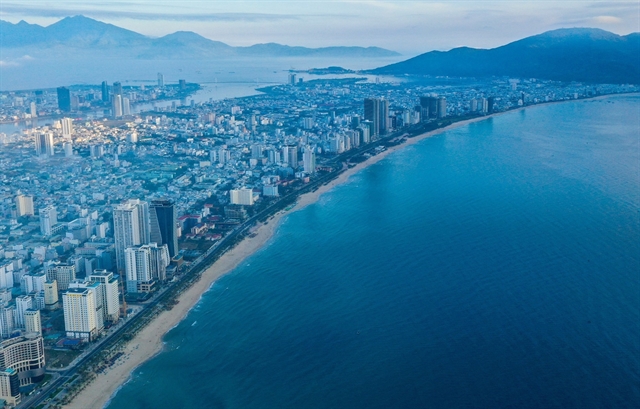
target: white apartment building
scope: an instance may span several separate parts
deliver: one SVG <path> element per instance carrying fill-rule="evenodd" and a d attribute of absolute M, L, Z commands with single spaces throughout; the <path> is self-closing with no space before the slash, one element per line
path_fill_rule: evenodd
<path fill-rule="evenodd" d="M 230 198 L 231 204 L 240 205 L 253 205 L 254 203 L 253 193 L 252 189 L 244 188 L 238 189 L 230 190 Z"/>
<path fill-rule="evenodd" d="M 86 341 L 91 341 L 95 339 L 99 332 L 96 316 L 96 298 L 93 288 L 71 288 L 62 294 L 66 337 L 82 339 Z"/>

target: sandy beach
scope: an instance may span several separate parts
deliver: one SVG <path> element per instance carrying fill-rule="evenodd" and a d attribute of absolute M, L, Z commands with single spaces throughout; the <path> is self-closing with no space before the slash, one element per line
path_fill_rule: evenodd
<path fill-rule="evenodd" d="M 262 247 L 273 235 L 284 216 L 290 212 L 296 211 L 316 202 L 320 196 L 335 187 L 347 181 L 350 177 L 364 168 L 378 162 L 394 152 L 451 129 L 461 127 L 473 122 L 482 121 L 495 116 L 532 107 L 525 107 L 518 109 L 459 122 L 412 138 L 399 145 L 392 147 L 377 155 L 341 173 L 336 179 L 312 192 L 300 196 L 295 207 L 288 212 L 281 211 L 265 223 L 257 225 L 252 231 L 256 234 L 246 238 L 235 247 L 223 255 L 202 274 L 201 280 L 180 295 L 178 304 L 171 310 L 163 312 L 139 333 L 126 346 L 124 355 L 110 368 L 104 373 L 97 376 L 95 380 L 76 397 L 66 408 L 81 409 L 102 408 L 121 385 L 129 379 L 133 370 L 161 351 L 163 346 L 162 337 L 182 320 L 199 300 L 202 294 L 209 289 L 212 283 L 238 266 L 242 261 Z"/>

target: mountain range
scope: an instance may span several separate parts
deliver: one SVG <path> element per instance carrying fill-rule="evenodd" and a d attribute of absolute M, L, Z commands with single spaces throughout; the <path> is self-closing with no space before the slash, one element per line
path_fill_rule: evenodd
<path fill-rule="evenodd" d="M 129 57 L 144 58 L 197 58 L 233 56 L 310 57 L 320 56 L 381 57 L 399 56 L 396 52 L 376 47 L 329 47 L 317 48 L 295 47 L 273 43 L 259 44 L 247 47 L 234 47 L 221 42 L 208 39 L 193 32 L 181 31 L 158 38 L 153 38 L 110 24 L 105 23 L 83 16 L 76 16 L 65 18 L 46 27 L 21 21 L 15 24 L 0 19 L 0 43 L 4 50 L 16 50 L 33 52 L 55 50 L 62 53 L 66 50 L 75 52 L 90 51 L 108 51 L 117 50 Z"/>
<path fill-rule="evenodd" d="M 373 74 L 442 76 L 457 77 L 477 77 L 507 76 L 521 78 L 533 78 L 564 81 L 575 81 L 597 83 L 640 83 L 640 33 L 634 33 L 624 36 L 598 29 L 588 28 L 571 28 L 550 31 L 513 42 L 503 46 L 491 49 L 477 49 L 466 47 L 455 48 L 447 52 L 433 51 L 422 54 L 407 60 L 368 71 Z"/>
<path fill-rule="evenodd" d="M 493 49 L 478 49 L 466 47 L 455 48 L 449 51 L 431 51 L 400 62 L 364 72 L 379 75 L 407 75 L 485 78 L 499 76 L 599 83 L 640 83 L 640 32 L 622 36 L 599 29 L 587 28 L 568 28 L 550 31 L 529 37 Z M 273 43 L 259 44 L 246 47 L 236 47 L 206 38 L 190 31 L 180 31 L 158 38 L 153 38 L 113 25 L 82 16 L 65 18 L 46 27 L 21 21 L 17 25 L 0 19 L 0 43 L 4 55 L 41 57 L 60 60 L 68 57 L 92 59 L 207 59 L 214 58 L 222 60 L 235 57 L 298 57 L 363 58 L 398 57 L 399 53 L 378 47 L 331 47 L 317 48 L 295 47 Z"/>

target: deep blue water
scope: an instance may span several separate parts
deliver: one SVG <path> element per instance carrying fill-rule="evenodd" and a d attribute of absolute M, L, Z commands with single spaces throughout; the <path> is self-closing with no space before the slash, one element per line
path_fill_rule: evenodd
<path fill-rule="evenodd" d="M 640 97 L 619 97 L 597 101 L 580 101 L 526 109 L 458 128 L 397 152 L 353 176 L 349 182 L 322 196 L 319 202 L 288 216 L 268 245 L 215 284 L 183 322 L 165 337 L 167 350 L 139 368 L 111 402 L 111 408 L 640 408 Z"/>

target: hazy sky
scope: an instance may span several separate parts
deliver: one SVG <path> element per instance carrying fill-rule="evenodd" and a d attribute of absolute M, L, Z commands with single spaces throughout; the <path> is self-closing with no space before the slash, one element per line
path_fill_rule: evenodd
<path fill-rule="evenodd" d="M 315 47 L 337 45 L 379 46 L 410 54 L 438 49 L 445 50 L 461 45 L 489 48 L 552 29 L 564 27 L 597 27 L 620 34 L 640 31 L 640 0 L 612 1 L 559 0 L 517 1 L 388 1 L 366 0 L 266 1 L 195 1 L 139 0 L 117 1 L 61 0 L 51 1 L 29 0 L 0 0 L 0 18 L 14 23 L 22 20 L 47 26 L 65 16 L 81 14 L 151 36 L 160 36 L 180 30 L 194 31 L 210 39 L 222 41 L 231 45 L 247 45 L 268 42 Z"/>

